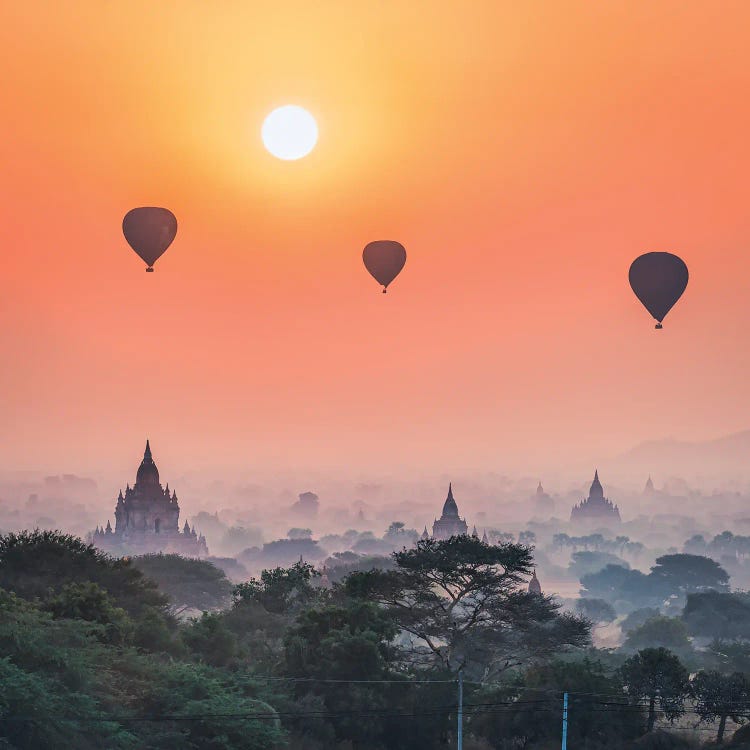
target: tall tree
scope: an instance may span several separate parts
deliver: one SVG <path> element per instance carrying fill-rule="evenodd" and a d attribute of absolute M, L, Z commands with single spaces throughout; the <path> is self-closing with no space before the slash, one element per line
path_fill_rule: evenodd
<path fill-rule="evenodd" d="M 288 568 L 281 567 L 262 571 L 260 579 L 253 578 L 246 582 L 236 585 L 233 593 L 235 604 L 255 602 L 263 606 L 268 612 L 276 614 L 285 614 L 290 610 L 298 610 L 315 599 L 321 593 L 320 589 L 313 586 L 313 580 L 321 576 L 312 565 L 301 561 Z"/>
<path fill-rule="evenodd" d="M 582 615 L 596 624 L 601 623 L 610 623 L 616 619 L 616 613 L 613 607 L 607 602 L 601 599 L 585 598 L 581 598 L 576 601 L 576 610 Z"/>
<path fill-rule="evenodd" d="M 750 638 L 750 603 L 735 593 L 721 593 L 714 591 L 709 592 L 688 594 L 682 617 L 691 635 L 722 639 Z"/>
<path fill-rule="evenodd" d="M 648 647 L 664 647 L 684 655 L 692 649 L 692 645 L 689 639 L 685 625 L 679 618 L 675 618 L 657 615 L 629 632 L 624 644 L 625 650 L 635 651 Z"/>
<path fill-rule="evenodd" d="M 724 675 L 717 671 L 701 671 L 694 676 L 691 682 L 692 690 L 696 700 L 695 705 L 695 710 L 702 722 L 709 723 L 719 720 L 719 724 L 716 742 L 722 743 L 728 717 L 736 723 L 741 723 L 747 715 L 749 708 L 748 702 L 750 698 L 750 683 L 746 675 L 736 672 L 730 675 Z"/>
<path fill-rule="evenodd" d="M 351 574 L 345 581 L 346 592 L 351 596 L 379 603 L 402 631 L 410 635 L 407 655 L 414 664 L 437 667 L 454 672 L 462 668 L 484 678 L 497 675 L 508 669 L 529 663 L 568 648 L 586 644 L 590 636 L 588 623 L 582 618 L 559 612 L 559 606 L 551 598 L 528 594 L 524 585 L 532 564 L 531 552 L 524 546 L 510 543 L 492 546 L 470 536 L 457 536 L 445 541 L 421 540 L 415 548 L 393 553 L 396 569 L 389 571 L 375 570 Z"/>
<path fill-rule="evenodd" d="M 629 570 L 619 565 L 608 564 L 604 569 L 594 573 L 584 575 L 580 580 L 583 587 L 582 596 L 603 599 L 619 607 L 623 603 L 622 609 L 631 608 L 639 608 L 649 606 L 659 606 L 664 598 L 660 592 L 656 591 L 651 578 L 638 570 Z"/>
<path fill-rule="evenodd" d="M 698 555 L 684 554 L 672 554 L 657 558 L 649 576 L 661 584 L 667 591 L 686 595 L 690 593 L 709 590 L 728 591 L 729 575 L 719 564 L 710 558 Z"/>
<path fill-rule="evenodd" d="M 582 576 L 597 572 L 603 569 L 608 565 L 618 565 L 629 570 L 630 565 L 625 561 L 615 555 L 607 552 L 597 551 L 580 551 L 573 553 L 568 567 L 571 573 L 580 580 Z"/>
<path fill-rule="evenodd" d="M 684 712 L 684 702 L 690 692 L 689 675 L 677 656 L 666 648 L 645 648 L 625 661 L 620 670 L 621 678 L 630 696 L 636 700 L 648 700 L 647 732 L 651 732 L 655 726 L 657 704 L 669 721 L 673 721 Z"/>
<path fill-rule="evenodd" d="M 353 748 L 388 748 L 392 750 L 430 750 L 440 743 L 440 736 L 447 733 L 449 718 L 446 711 L 435 711 L 431 717 L 418 716 L 430 706 L 444 706 L 455 697 L 455 687 L 442 684 L 415 684 L 395 668 L 393 641 L 399 631 L 386 610 L 374 603 L 336 595 L 333 602 L 301 611 L 284 638 L 283 674 L 296 678 L 294 699 L 297 705 L 317 705 L 330 715 L 329 721 L 338 741 L 351 743 Z M 318 731 L 319 720 L 301 718 L 292 722 L 297 731 L 308 736 Z M 411 712 L 418 714 L 407 721 L 399 721 L 398 715 Z"/>
<path fill-rule="evenodd" d="M 207 561 L 184 557 L 177 554 L 151 554 L 132 558 L 133 565 L 158 584 L 160 590 L 169 597 L 173 614 L 177 615 L 187 610 L 210 611 L 224 607 L 229 604 L 233 588 L 224 571 Z"/>

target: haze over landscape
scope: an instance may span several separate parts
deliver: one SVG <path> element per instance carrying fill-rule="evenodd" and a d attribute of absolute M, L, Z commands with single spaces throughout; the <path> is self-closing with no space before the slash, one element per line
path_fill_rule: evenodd
<path fill-rule="evenodd" d="M 570 745 L 591 750 L 694 750 L 710 742 L 750 750 L 750 350 L 747 345 L 750 164 L 750 5 L 736 0 L 708 3 L 432 2 L 71 2 L 5 4 L 0 11 L 0 163 L 0 238 L 5 249 L 0 278 L 0 748 L 11 750 L 282 750 L 548 750 L 561 745 L 560 711 L 570 698 Z M 640 277 L 666 299 L 667 318 L 651 309 L 632 269 L 645 258 Z"/>

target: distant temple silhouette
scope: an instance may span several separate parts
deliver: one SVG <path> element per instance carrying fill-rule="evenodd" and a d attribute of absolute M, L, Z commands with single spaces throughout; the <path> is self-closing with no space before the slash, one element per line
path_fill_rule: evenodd
<path fill-rule="evenodd" d="M 180 511 L 176 492 L 170 493 L 169 486 L 162 488 L 157 467 L 152 456 L 149 442 L 147 441 L 143 459 L 138 469 L 135 484 L 132 488 L 128 485 L 124 494 L 120 491 L 115 510 L 115 530 L 108 520 L 105 529 L 98 527 L 91 535 L 92 543 L 104 551 L 116 554 L 143 554 L 161 551 L 196 557 L 209 555 L 205 537 L 197 534 L 195 528 L 191 529 L 186 520 L 182 532 L 179 528 L 179 517 Z"/>
<path fill-rule="evenodd" d="M 528 593 L 536 594 L 541 596 L 542 592 L 541 585 L 537 577 L 536 572 L 534 568 L 533 573 L 528 585 Z"/>
<path fill-rule="evenodd" d="M 534 511 L 540 513 L 550 513 L 554 512 L 555 503 L 551 496 L 547 493 L 545 491 L 540 480 L 534 496 L 532 496 L 532 503 Z"/>
<path fill-rule="evenodd" d="M 603 488 L 599 479 L 597 470 L 587 498 L 572 508 L 570 522 L 585 522 L 589 524 L 605 525 L 609 524 L 619 524 L 621 520 L 618 507 L 604 496 Z"/>
<path fill-rule="evenodd" d="M 439 540 L 446 540 L 453 536 L 465 535 L 468 531 L 468 526 L 465 520 L 459 517 L 457 505 L 452 492 L 452 484 L 449 484 L 449 488 L 447 497 L 445 501 L 440 519 L 436 519 L 433 524 L 432 538 Z"/>
<path fill-rule="evenodd" d="M 314 519 L 317 515 L 319 507 L 319 499 L 316 493 L 307 491 L 298 495 L 298 501 L 291 506 L 291 511 L 307 519 Z M 360 507 L 360 514 L 362 514 L 362 510 Z"/>

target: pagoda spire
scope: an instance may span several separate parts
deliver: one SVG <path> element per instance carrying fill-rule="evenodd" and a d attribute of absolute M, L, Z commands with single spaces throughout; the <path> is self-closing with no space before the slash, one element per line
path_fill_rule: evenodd
<path fill-rule="evenodd" d="M 598 468 L 595 471 L 595 476 L 590 489 L 589 497 L 598 497 L 603 498 L 603 488 L 600 481 L 598 474 Z"/>
<path fill-rule="evenodd" d="M 452 483 L 449 483 L 449 490 L 443 507 L 442 518 L 451 517 L 458 518 L 459 515 L 457 505 L 452 492 Z"/>
<path fill-rule="evenodd" d="M 528 593 L 540 595 L 542 594 L 541 586 L 536 574 L 536 569 L 534 568 L 531 578 L 528 585 Z"/>

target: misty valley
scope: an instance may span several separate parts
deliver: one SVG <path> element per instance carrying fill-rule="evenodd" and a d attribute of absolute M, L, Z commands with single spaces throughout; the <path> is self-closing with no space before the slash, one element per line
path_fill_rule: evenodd
<path fill-rule="evenodd" d="M 133 478 L 106 500 L 101 489 L 113 481 L 72 476 L 6 476 L 0 485 L 0 707 L 0 746 L 11 748 L 273 748 L 367 750 L 454 747 L 460 730 L 463 747 L 479 750 L 558 747 L 563 726 L 571 748 L 690 748 L 715 741 L 736 748 L 750 746 L 745 724 L 750 706 L 750 489 L 729 477 L 627 481 L 628 467 L 615 467 L 616 485 L 597 470 L 587 482 L 559 478 L 557 487 L 537 479 L 496 475 L 457 479 L 441 491 L 437 483 L 319 477 L 319 491 L 223 481 L 188 475 L 164 483 L 149 442 Z"/>

